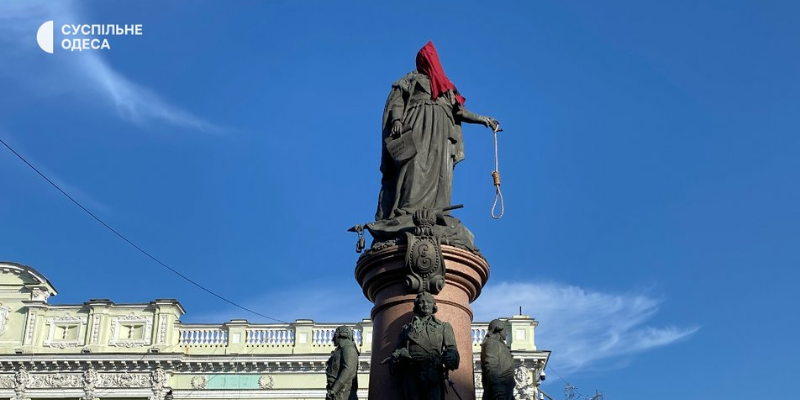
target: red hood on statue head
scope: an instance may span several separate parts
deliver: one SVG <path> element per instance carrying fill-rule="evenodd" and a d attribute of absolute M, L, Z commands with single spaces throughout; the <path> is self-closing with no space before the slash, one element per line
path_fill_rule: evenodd
<path fill-rule="evenodd" d="M 458 91 L 453 83 L 449 80 L 444 72 L 437 53 L 432 41 L 430 41 L 420 49 L 416 57 L 416 68 L 418 72 L 427 76 L 430 80 L 432 100 L 436 100 L 439 96 L 448 90 L 452 90 L 455 93 L 457 101 L 464 106 L 465 99 Z"/>

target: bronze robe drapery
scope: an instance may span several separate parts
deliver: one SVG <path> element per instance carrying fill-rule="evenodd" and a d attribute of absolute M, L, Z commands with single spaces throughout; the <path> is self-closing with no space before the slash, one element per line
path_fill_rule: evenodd
<path fill-rule="evenodd" d="M 382 184 L 375 221 L 385 220 L 412 213 L 421 209 L 441 209 L 451 205 L 451 196 L 454 165 L 464 158 L 463 136 L 457 112 L 460 106 L 452 91 L 445 92 L 435 100 L 431 99 L 430 80 L 424 75 L 413 71 L 394 83 L 386 103 L 383 118 L 383 140 L 390 136 L 393 122 L 399 120 L 403 125 L 403 135 L 411 135 L 417 150 L 416 156 L 401 162 L 396 161 L 388 154 L 385 144 L 383 148 L 381 166 L 382 175 Z"/>

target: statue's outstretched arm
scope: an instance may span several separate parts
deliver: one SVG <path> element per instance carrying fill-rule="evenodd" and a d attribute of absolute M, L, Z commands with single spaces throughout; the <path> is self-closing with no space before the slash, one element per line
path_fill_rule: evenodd
<path fill-rule="evenodd" d="M 456 116 L 463 122 L 471 123 L 476 124 L 482 124 L 494 130 L 498 130 L 499 126 L 499 122 L 495 119 L 491 117 L 480 115 L 472 112 L 468 110 L 462 105 L 458 104 L 456 107 Z"/>

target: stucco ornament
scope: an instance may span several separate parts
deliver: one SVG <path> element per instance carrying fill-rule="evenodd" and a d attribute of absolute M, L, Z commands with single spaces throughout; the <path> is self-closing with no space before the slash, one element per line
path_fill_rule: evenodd
<path fill-rule="evenodd" d="M 73 388 L 82 387 L 81 376 L 77 374 L 68 374 L 56 373 L 54 374 L 40 374 L 32 376 L 30 381 L 27 387 L 44 388 Z"/>
<path fill-rule="evenodd" d="M 205 376 L 196 376 L 191 379 L 191 385 L 193 389 L 205 389 L 207 386 L 207 380 Z"/>
<path fill-rule="evenodd" d="M 535 388 L 531 385 L 531 381 L 529 376 L 528 369 L 523 366 L 519 366 L 515 371 L 514 380 L 515 381 L 514 398 L 516 400 L 524 400 L 531 399 Z"/>
<path fill-rule="evenodd" d="M 24 365 L 20 365 L 14 376 L 14 380 L 15 386 L 14 385 L 15 397 L 16 400 L 23 400 L 25 396 L 25 392 L 32 381 L 31 375 L 27 370 Z"/>
<path fill-rule="evenodd" d="M 10 313 L 10 307 L 5 305 L 0 302 L 0 335 L 4 334 L 7 330 Z"/>
<path fill-rule="evenodd" d="M 34 300 L 47 302 L 50 296 L 50 294 L 47 290 L 40 288 L 33 288 L 31 291 L 31 299 Z"/>
<path fill-rule="evenodd" d="M 149 380 L 149 376 L 146 374 L 131 374 L 127 372 L 119 373 L 104 374 L 103 377 L 104 386 L 109 386 L 111 387 L 115 386 L 127 388 L 136 387 L 144 387 L 148 386 Z"/>
<path fill-rule="evenodd" d="M 15 386 L 14 374 L 9 374 L 7 375 L 0 375 L 0 388 L 7 389 L 13 389 Z"/>
<path fill-rule="evenodd" d="M 258 382 L 260 388 L 263 389 L 273 389 L 274 387 L 274 378 L 270 375 L 261 375 Z"/>
<path fill-rule="evenodd" d="M 99 377 L 97 371 L 91 366 L 85 370 L 82 377 L 83 379 L 83 387 L 84 393 L 83 400 L 93 400 L 95 397 L 95 388 L 99 381 Z"/>
<path fill-rule="evenodd" d="M 152 392 L 151 400 L 161 400 L 165 387 L 167 384 L 168 378 L 166 373 L 162 367 L 158 366 L 156 369 L 151 372 L 150 380 Z"/>
<path fill-rule="evenodd" d="M 151 372 L 151 385 L 154 390 L 159 389 L 157 390 L 163 389 L 167 381 L 167 377 L 166 373 L 162 367 L 158 366 L 156 369 Z"/>

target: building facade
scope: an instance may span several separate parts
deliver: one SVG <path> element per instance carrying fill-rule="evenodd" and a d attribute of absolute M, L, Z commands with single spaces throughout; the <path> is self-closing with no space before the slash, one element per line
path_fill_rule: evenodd
<path fill-rule="evenodd" d="M 337 325 L 352 326 L 359 351 L 359 398 L 366 399 L 370 369 L 387 367 L 370 363 L 372 324 L 368 319 L 352 323 L 329 324 L 300 319 L 288 324 L 252 324 L 245 320 L 234 320 L 219 324 L 185 324 L 180 321 L 186 310 L 175 299 L 157 299 L 146 303 L 118 304 L 106 299 L 93 299 L 81 304 L 51 304 L 49 299 L 57 294 L 56 289 L 41 273 L 27 266 L 10 262 L 0 262 L 0 398 L 10 399 L 163 400 L 168 392 L 176 399 L 325 399 L 325 364 L 333 349 L 332 336 Z M 515 399 L 535 399 L 541 397 L 538 387 L 550 353 L 536 349 L 534 332 L 538 322 L 529 316 L 517 315 L 508 319 L 510 325 L 508 341 L 517 366 Z M 472 324 L 472 340 L 475 368 L 476 397 L 481 398 L 479 354 L 489 322 Z"/>

